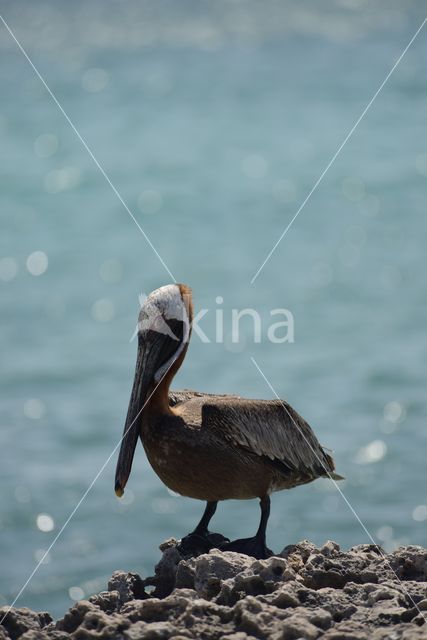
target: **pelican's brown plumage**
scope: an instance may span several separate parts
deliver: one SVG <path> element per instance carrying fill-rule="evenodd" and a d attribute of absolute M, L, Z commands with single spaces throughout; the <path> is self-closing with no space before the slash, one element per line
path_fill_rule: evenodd
<path fill-rule="evenodd" d="M 197 528 L 182 541 L 183 547 L 208 549 L 220 543 L 221 548 L 240 551 L 256 557 L 265 557 L 271 554 L 266 546 L 265 533 L 269 513 L 271 492 L 304 484 L 321 477 L 342 478 L 336 474 L 332 457 L 324 451 L 309 425 L 289 404 L 281 400 L 254 400 L 228 395 L 215 395 L 187 390 L 169 393 L 171 381 L 182 363 L 188 347 L 193 314 L 191 292 L 187 286 L 174 284 L 162 287 L 149 295 L 141 309 L 138 325 L 138 352 L 135 376 L 116 472 L 116 494 L 121 496 L 129 476 L 136 444 L 139 436 L 151 466 L 168 488 L 182 495 L 206 501 L 207 507 Z M 260 498 L 261 522 L 255 537 L 230 542 L 216 534 L 209 534 L 208 525 L 219 501 L 229 499 Z"/>

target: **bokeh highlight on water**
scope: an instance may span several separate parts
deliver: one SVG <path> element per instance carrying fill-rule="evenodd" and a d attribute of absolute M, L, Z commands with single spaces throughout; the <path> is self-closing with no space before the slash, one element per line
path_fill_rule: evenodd
<path fill-rule="evenodd" d="M 295 316 L 295 344 L 253 344 L 248 321 L 245 339 L 235 346 L 226 335 L 225 344 L 193 342 L 174 386 L 268 398 L 273 395 L 249 359 L 254 356 L 275 389 L 311 423 L 323 445 L 333 448 L 339 472 L 347 477 L 341 488 L 375 539 L 389 549 L 403 543 L 426 544 L 425 431 L 427 364 L 425 279 L 427 146 L 425 142 L 427 41 L 422 32 L 253 286 L 250 279 L 423 19 L 423 4 L 388 2 L 265 3 L 219 2 L 83 2 L 1 3 L 3 15 L 176 278 L 192 286 L 196 308 L 218 309 L 217 296 L 222 296 L 225 319 L 232 308 L 254 307 L 267 318 L 270 308 L 287 307 Z M 169 282 L 170 278 L 3 26 L 0 30 L 2 231 L 0 253 L 2 380 L 0 447 L 2 456 L 0 603 L 10 603 L 121 436 L 134 367 L 135 342 L 130 341 L 138 315 L 138 296 Z M 114 460 L 109 464 L 17 604 L 61 612 L 73 601 L 104 587 L 106 578 L 118 567 L 150 574 L 162 539 L 187 533 L 200 517 L 202 504 L 170 494 L 150 469 L 139 446 L 129 486 L 120 502 L 113 494 Z M 324 480 L 274 496 L 268 544 L 275 549 L 305 537 L 319 544 L 330 537 L 344 546 L 370 541 L 332 484 Z M 249 535 L 257 526 L 258 508 L 255 502 L 222 503 L 213 522 L 214 529 L 234 538 Z M 213 314 L 201 326 L 213 336 Z"/>

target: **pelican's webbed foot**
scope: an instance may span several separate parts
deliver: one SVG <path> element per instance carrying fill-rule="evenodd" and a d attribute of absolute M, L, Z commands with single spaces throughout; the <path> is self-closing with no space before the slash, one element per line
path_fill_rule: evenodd
<path fill-rule="evenodd" d="M 183 555 L 198 555 L 209 552 L 210 549 L 217 548 L 222 548 L 222 545 L 229 543 L 229 539 L 218 533 L 213 533 L 207 532 L 204 534 L 200 534 L 196 532 L 193 532 L 182 538 L 177 548 Z"/>
<path fill-rule="evenodd" d="M 238 539 L 228 543 L 222 544 L 220 548 L 223 551 L 232 551 L 240 553 L 259 559 L 265 559 L 270 557 L 275 554 L 266 546 L 265 540 L 258 536 L 251 537 L 253 538 Z"/>
<path fill-rule="evenodd" d="M 260 498 L 261 518 L 257 533 L 254 537 L 235 540 L 226 544 L 221 545 L 221 550 L 226 551 L 232 551 L 244 554 L 259 559 L 265 559 L 275 554 L 266 546 L 266 527 L 270 511 L 270 499 L 268 495 L 265 495 Z"/>
<path fill-rule="evenodd" d="M 217 502 L 208 501 L 205 510 L 201 519 L 194 531 L 189 534 L 182 539 L 177 547 L 178 550 L 185 555 L 198 555 L 209 552 L 213 548 L 219 548 L 224 544 L 228 543 L 229 539 L 217 533 L 213 533 L 209 532 L 208 527 L 210 521 L 216 510 Z"/>

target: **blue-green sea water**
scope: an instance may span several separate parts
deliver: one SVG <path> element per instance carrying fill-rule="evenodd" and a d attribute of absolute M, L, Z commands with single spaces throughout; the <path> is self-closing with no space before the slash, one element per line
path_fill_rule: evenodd
<path fill-rule="evenodd" d="M 388 550 L 405 543 L 427 544 L 426 446 L 427 320 L 426 290 L 427 202 L 427 27 L 422 30 L 252 286 L 252 277 L 425 17 L 422 2 L 192 2 L 1 2 L 1 14 L 176 279 L 193 287 L 195 307 L 210 309 L 199 325 L 212 340 L 208 345 L 195 336 L 174 386 L 263 398 L 274 395 L 249 358 L 253 356 L 278 394 L 289 401 L 312 425 L 322 444 L 333 449 L 344 495 L 374 539 Z M 172 280 L 6 28 L 0 23 L 0 82 L 1 216 L 0 261 L 1 318 L 0 497 L 0 604 L 11 603 L 121 438 L 132 380 L 136 346 L 132 339 L 141 295 Z M 200 516 L 203 504 L 170 494 L 151 470 L 139 445 L 125 497 L 119 502 L 113 492 L 115 454 L 16 603 L 61 614 L 73 601 L 103 588 L 110 573 L 119 568 L 150 574 L 159 556 L 159 542 L 188 533 Z M 275 550 L 306 537 L 319 544 L 330 538 L 347 547 L 370 540 L 355 515 L 330 481 L 323 480 L 274 496 L 267 543 Z M 254 501 L 221 503 L 212 528 L 232 538 L 250 535 L 258 525 L 258 504 Z M 295 320 L 295 342 L 272 345 L 266 338 L 271 308 L 289 308 Z M 255 308 L 263 318 L 262 341 L 254 344 L 249 317 L 238 345 L 230 341 L 230 309 Z M 215 310 L 223 311 L 225 342 L 215 342 Z"/>

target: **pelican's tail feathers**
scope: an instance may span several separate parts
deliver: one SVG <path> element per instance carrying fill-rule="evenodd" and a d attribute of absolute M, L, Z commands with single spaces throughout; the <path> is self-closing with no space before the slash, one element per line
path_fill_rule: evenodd
<path fill-rule="evenodd" d="M 331 479 L 336 481 L 345 480 L 345 477 L 338 474 L 334 472 L 332 472 L 327 475 L 331 478 Z"/>
<path fill-rule="evenodd" d="M 333 459 L 331 455 L 330 455 L 324 451 L 326 459 L 328 463 L 329 467 L 329 469 L 325 475 L 325 477 L 329 477 L 331 479 L 337 481 L 346 479 L 344 477 L 340 475 L 335 472 L 335 464 Z"/>

